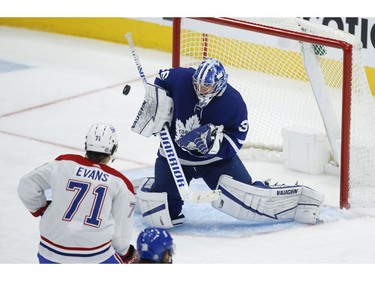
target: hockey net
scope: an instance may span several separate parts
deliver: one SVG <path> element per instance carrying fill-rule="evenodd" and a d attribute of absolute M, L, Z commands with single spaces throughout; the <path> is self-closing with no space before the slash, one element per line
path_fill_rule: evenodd
<path fill-rule="evenodd" d="M 248 107 L 250 129 L 241 153 L 242 157 L 272 157 L 283 161 L 283 143 L 282 132 L 283 128 L 299 126 L 325 135 L 329 139 L 330 149 L 330 165 L 337 168 L 340 179 L 340 207 L 375 205 L 375 111 L 374 98 L 371 94 L 361 57 L 362 42 L 353 35 L 298 18 L 248 18 L 244 19 L 222 18 L 175 18 L 173 24 L 173 66 L 196 66 L 206 57 L 213 57 L 221 60 L 229 75 L 229 81 L 242 95 Z"/>

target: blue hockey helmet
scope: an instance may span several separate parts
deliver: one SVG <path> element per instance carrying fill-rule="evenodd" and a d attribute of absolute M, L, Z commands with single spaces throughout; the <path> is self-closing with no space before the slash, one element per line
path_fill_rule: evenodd
<path fill-rule="evenodd" d="M 220 61 L 216 59 L 212 58 L 206 58 L 198 67 L 193 75 L 193 85 L 198 98 L 200 106 L 203 107 L 207 105 L 212 99 L 214 97 L 226 89 L 228 77 L 224 67 Z"/>
<path fill-rule="evenodd" d="M 147 260 L 155 262 L 161 262 L 163 258 L 164 253 L 168 250 L 171 257 L 174 253 L 174 246 L 173 239 L 170 234 L 166 229 L 151 227 L 149 228 L 145 228 L 139 235 L 137 239 L 137 249 L 140 260 Z"/>

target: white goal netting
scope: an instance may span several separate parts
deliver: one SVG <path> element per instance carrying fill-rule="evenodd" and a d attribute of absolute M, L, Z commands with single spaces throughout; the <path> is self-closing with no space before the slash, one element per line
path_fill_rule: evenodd
<path fill-rule="evenodd" d="M 375 101 L 370 91 L 361 57 L 361 42 L 353 35 L 318 24 L 311 23 L 299 18 L 267 18 L 221 19 L 212 20 L 182 18 L 179 33 L 180 38 L 178 51 L 174 49 L 174 56 L 178 52 L 180 66 L 196 66 L 206 57 L 215 57 L 223 63 L 229 75 L 229 83 L 240 91 L 248 106 L 250 130 L 242 152 L 242 157 L 272 157 L 283 162 L 283 146 L 282 129 L 288 127 L 304 127 L 327 136 L 331 150 L 331 163 L 348 170 L 348 175 L 341 170 L 341 193 L 343 207 L 375 203 Z M 348 108 L 343 110 L 343 99 L 344 95 L 350 95 Z M 312 79 L 311 75 L 318 73 L 322 78 L 321 82 Z M 348 131 L 350 146 L 346 147 L 345 129 Z M 314 92 L 321 95 L 320 106 Z M 307 48 L 312 48 L 311 52 L 307 55 Z M 345 49 L 347 45 L 351 52 Z M 343 150 L 340 149 L 343 141 Z"/>

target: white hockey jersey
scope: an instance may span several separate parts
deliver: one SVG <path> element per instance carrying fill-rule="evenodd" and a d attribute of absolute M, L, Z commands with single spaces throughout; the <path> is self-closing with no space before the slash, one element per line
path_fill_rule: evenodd
<path fill-rule="evenodd" d="M 18 190 L 19 197 L 30 212 L 35 216 L 41 216 L 40 227 L 41 240 L 39 246 L 39 252 L 43 257 L 58 263 L 99 263 L 107 259 L 116 252 L 120 255 L 124 255 L 129 248 L 133 228 L 132 221 L 135 204 L 134 188 L 131 182 L 121 173 L 107 165 L 95 163 L 80 155 L 67 154 L 59 156 L 52 162 L 46 164 L 32 171 L 20 179 Z M 45 191 L 51 189 L 52 201 L 48 206 Z"/>

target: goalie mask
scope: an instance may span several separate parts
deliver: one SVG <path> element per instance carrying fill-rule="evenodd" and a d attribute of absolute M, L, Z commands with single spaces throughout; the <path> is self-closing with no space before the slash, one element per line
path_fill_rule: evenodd
<path fill-rule="evenodd" d="M 97 152 L 107 154 L 112 156 L 113 159 L 118 147 L 118 139 L 117 134 L 115 129 L 112 125 L 108 124 L 94 123 L 90 128 L 86 136 L 85 149 L 87 151 Z"/>
<path fill-rule="evenodd" d="M 193 85 L 196 93 L 199 100 L 199 107 L 204 107 L 217 95 L 225 90 L 227 85 L 228 76 L 221 62 L 216 59 L 208 58 L 199 65 L 197 69 L 193 75 Z"/>
<path fill-rule="evenodd" d="M 173 239 L 167 230 L 160 228 L 151 227 L 143 230 L 139 235 L 137 239 L 137 249 L 139 258 L 143 260 L 147 260 L 160 263 L 162 261 L 165 251 L 169 251 L 170 258 L 172 258 L 174 251 L 174 247 Z M 170 264 L 173 261 L 170 259 Z"/>

